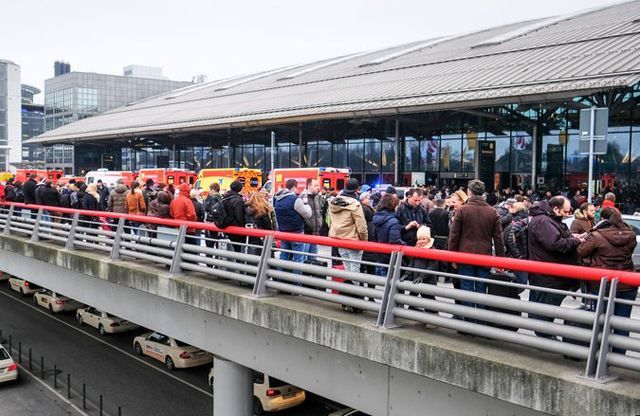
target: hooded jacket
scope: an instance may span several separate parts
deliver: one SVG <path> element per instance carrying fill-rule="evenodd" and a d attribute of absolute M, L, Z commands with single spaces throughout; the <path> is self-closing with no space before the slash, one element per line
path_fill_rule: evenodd
<path fill-rule="evenodd" d="M 126 195 L 126 201 L 127 211 L 129 214 L 142 215 L 146 215 L 146 206 L 143 194 L 139 189 L 135 189 L 133 192 L 129 191 Z"/>
<path fill-rule="evenodd" d="M 401 237 L 401 229 L 402 227 L 395 213 L 384 209 L 375 213 L 373 217 L 372 224 L 373 241 L 384 243 L 405 245 L 405 243 Z"/>
<path fill-rule="evenodd" d="M 37 183 L 34 179 L 28 179 L 24 184 L 22 189 L 24 194 L 24 203 L 27 204 L 33 204 L 36 202 L 36 198 L 35 191 Z"/>
<path fill-rule="evenodd" d="M 338 196 L 331 201 L 329 207 L 329 214 L 330 222 L 329 237 L 354 240 L 367 241 L 368 237 L 367 225 L 362 207 L 360 203 L 357 199 L 355 193 L 351 193 L 343 192 L 343 194 Z"/>
<path fill-rule="evenodd" d="M 176 220 L 187 221 L 196 221 L 197 218 L 194 206 L 190 198 L 190 192 L 187 190 L 180 190 L 179 195 L 171 201 L 170 206 L 170 211 L 172 218 Z M 189 227 L 186 232 L 191 234 L 195 233 L 195 229 Z"/>
<path fill-rule="evenodd" d="M 117 184 L 110 194 L 108 199 L 107 210 L 111 212 L 124 214 L 128 213 L 126 201 L 126 196 L 128 189 L 124 184 Z"/>
<path fill-rule="evenodd" d="M 305 200 L 311 211 L 311 215 L 307 218 L 304 218 L 305 225 L 304 234 L 320 235 L 323 223 L 322 206 L 324 202 L 324 198 L 319 194 L 313 194 L 305 190 L 300 197 L 304 204 Z"/>
<path fill-rule="evenodd" d="M 571 224 L 570 231 L 573 233 L 580 234 L 585 233 L 590 231 L 594 224 L 584 216 L 584 214 L 579 209 L 574 212 L 575 218 Z"/>
<path fill-rule="evenodd" d="M 555 215 L 547 200 L 542 200 L 539 205 L 531 208 L 529 213 L 531 217 L 527 230 L 528 234 L 528 255 L 530 260 L 574 265 L 578 265 L 577 250 L 580 241 L 572 235 L 567 226 L 562 222 L 562 218 Z M 567 278 L 559 278 L 531 273 L 528 278 L 531 284 L 548 288 L 563 289 L 571 289 L 575 287 L 577 281 Z"/>
<path fill-rule="evenodd" d="M 170 207 L 171 199 L 166 191 L 159 191 L 155 199 L 150 202 L 149 211 L 149 216 L 152 216 L 160 218 L 171 218 Z"/>
<path fill-rule="evenodd" d="M 582 259 L 585 264 L 592 267 L 619 270 L 634 270 L 634 265 L 632 259 L 632 255 L 637 243 L 636 236 L 633 230 L 627 227 L 622 229 L 614 226 L 607 221 L 604 220 L 597 224 L 587 237 L 585 241 L 580 244 L 577 249 L 578 256 Z M 586 283 L 591 291 L 597 291 L 600 282 L 594 282 L 590 281 Z M 624 284 L 619 284 L 618 290 L 630 290 L 635 288 Z"/>

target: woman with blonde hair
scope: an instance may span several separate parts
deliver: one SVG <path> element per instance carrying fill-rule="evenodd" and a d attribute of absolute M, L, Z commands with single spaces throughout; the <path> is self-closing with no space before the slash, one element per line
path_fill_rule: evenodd
<path fill-rule="evenodd" d="M 92 211 L 98 211 L 100 204 L 100 195 L 98 192 L 97 187 L 98 186 L 94 183 L 87 185 L 81 203 L 82 209 Z M 78 219 L 81 221 L 87 221 L 82 226 L 93 228 L 98 228 L 97 217 L 83 215 Z"/>
<path fill-rule="evenodd" d="M 265 196 L 257 191 L 251 193 L 245 203 L 245 226 L 248 228 L 254 228 L 267 230 L 271 230 L 275 229 L 275 214 L 273 208 L 269 203 Z M 258 237 L 250 237 L 247 242 L 251 245 L 262 245 L 262 239 Z M 247 250 L 248 254 L 259 254 L 259 248 L 249 246 Z"/>

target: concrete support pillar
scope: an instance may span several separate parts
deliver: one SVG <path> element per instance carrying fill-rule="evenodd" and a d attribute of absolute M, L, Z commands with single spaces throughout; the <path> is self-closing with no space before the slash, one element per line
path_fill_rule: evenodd
<path fill-rule="evenodd" d="M 213 413 L 214 416 L 225 416 L 229 415 L 246 416 L 253 416 L 253 410 L 252 404 L 253 400 L 253 381 L 252 370 L 248 368 L 228 360 L 215 356 L 214 359 L 214 377 L 213 384 L 214 388 Z"/>

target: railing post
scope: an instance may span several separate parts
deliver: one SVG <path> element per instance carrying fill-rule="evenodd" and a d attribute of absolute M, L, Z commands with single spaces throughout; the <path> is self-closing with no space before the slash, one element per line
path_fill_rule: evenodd
<path fill-rule="evenodd" d="M 39 207 L 37 214 L 32 234 L 30 241 L 35 242 L 39 241 L 39 229 L 40 223 L 42 219 L 43 213 L 43 209 Z"/>
<path fill-rule="evenodd" d="M 619 279 L 615 278 L 611 281 L 607 307 L 604 319 L 600 347 L 595 375 L 595 380 L 602 383 L 605 383 L 614 379 L 613 377 L 609 377 L 608 374 L 607 356 L 609 352 L 609 336 L 611 332 L 611 320 L 615 307 L 615 302 L 618 280 Z"/>
<path fill-rule="evenodd" d="M 74 244 L 76 232 L 76 229 L 78 225 L 79 219 L 79 213 L 75 212 L 73 216 L 72 221 L 69 232 L 67 241 L 64 247 L 68 250 L 73 250 L 74 248 Z"/>
<path fill-rule="evenodd" d="M 382 322 L 383 328 L 388 329 L 394 328 L 400 326 L 395 323 L 393 311 L 396 305 L 395 296 L 397 292 L 396 285 L 400 278 L 402 265 L 403 253 L 401 252 L 397 252 L 395 262 L 388 272 L 387 277 L 387 283 L 385 287 L 386 303 L 383 309 L 381 305 L 381 314 L 384 309 L 384 316 L 379 318 Z M 389 286 L 387 294 L 387 286 Z"/>
<path fill-rule="evenodd" d="M 174 255 L 170 269 L 169 274 L 173 276 L 182 272 L 182 270 L 180 266 L 181 256 L 183 252 L 183 245 L 185 242 L 186 237 L 187 229 L 186 225 L 181 225 L 179 229 L 174 252 Z"/>
<path fill-rule="evenodd" d="M 110 257 L 112 260 L 116 260 L 120 259 L 120 249 L 122 238 L 122 234 L 124 233 L 125 219 L 123 216 L 118 219 L 118 223 L 114 240 Z"/>
<path fill-rule="evenodd" d="M 255 284 L 252 290 L 252 296 L 259 297 L 263 297 L 268 296 L 266 285 L 266 281 L 269 279 L 267 274 L 269 269 L 268 261 L 271 259 L 272 249 L 274 239 L 273 235 L 267 235 L 264 239 L 264 241 L 260 261 L 259 261 Z"/>
<path fill-rule="evenodd" d="M 3 235 L 10 235 L 10 230 L 12 217 L 14 213 L 14 206 L 15 205 L 11 204 L 8 212 L 6 221 L 4 226 Z"/>
<path fill-rule="evenodd" d="M 584 376 L 586 378 L 591 378 L 595 373 L 596 369 L 599 337 L 602 327 L 600 321 L 600 317 L 604 310 L 606 303 L 605 298 L 607 282 L 608 282 L 607 277 L 601 277 L 600 286 L 595 310 L 594 320 L 589 348 L 589 354 L 587 359 L 587 363 Z"/>
<path fill-rule="evenodd" d="M 391 252 L 390 260 L 388 264 L 386 280 L 384 288 L 383 296 L 381 300 L 381 304 L 376 323 L 376 327 L 382 326 L 384 322 L 384 318 L 389 298 L 389 294 L 391 290 L 391 280 L 393 276 L 393 271 L 395 267 L 396 258 L 399 252 Z"/>

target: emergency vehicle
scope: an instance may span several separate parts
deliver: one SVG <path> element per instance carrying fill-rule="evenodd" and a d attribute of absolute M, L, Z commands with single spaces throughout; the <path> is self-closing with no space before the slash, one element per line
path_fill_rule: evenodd
<path fill-rule="evenodd" d="M 102 183 L 109 188 L 113 188 L 117 183 L 118 179 L 123 179 L 125 185 L 131 186 L 132 182 L 137 178 L 137 173 L 129 171 L 110 171 L 107 169 L 99 169 L 94 171 L 89 171 L 85 176 L 85 182 L 88 186 L 88 184 L 97 183 L 98 180 L 102 180 Z"/>
<path fill-rule="evenodd" d="M 311 178 L 318 180 L 321 187 L 327 189 L 332 188 L 339 191 L 344 188 L 350 175 L 350 168 L 314 167 L 311 168 L 282 168 L 274 169 L 269 176 L 269 182 L 265 185 L 265 189 L 271 193 L 276 193 L 285 187 L 286 181 L 290 179 L 296 179 L 298 183 L 298 191 L 301 192 L 305 190 L 307 180 Z"/>
<path fill-rule="evenodd" d="M 63 170 L 48 170 L 26 169 L 17 169 L 15 175 L 15 181 L 19 181 L 23 183 L 27 180 L 31 174 L 35 174 L 38 181 L 44 178 L 44 179 L 49 180 L 55 183 L 62 177 L 64 173 Z"/>
<path fill-rule="evenodd" d="M 228 190 L 230 185 L 233 181 L 237 180 L 244 184 L 243 193 L 247 194 L 260 189 L 262 182 L 262 172 L 260 169 L 236 168 L 220 168 L 216 169 L 202 169 L 198 175 L 198 179 L 194 187 L 201 190 L 203 195 L 208 194 L 210 184 L 215 181 L 220 184 L 221 190 Z"/>
<path fill-rule="evenodd" d="M 168 169 L 158 168 L 156 169 L 140 169 L 138 177 L 144 184 L 149 179 L 153 180 L 154 184 L 163 183 L 166 185 L 179 185 L 185 183 L 193 185 L 199 176 L 196 173 L 191 171 L 178 169 Z"/>

